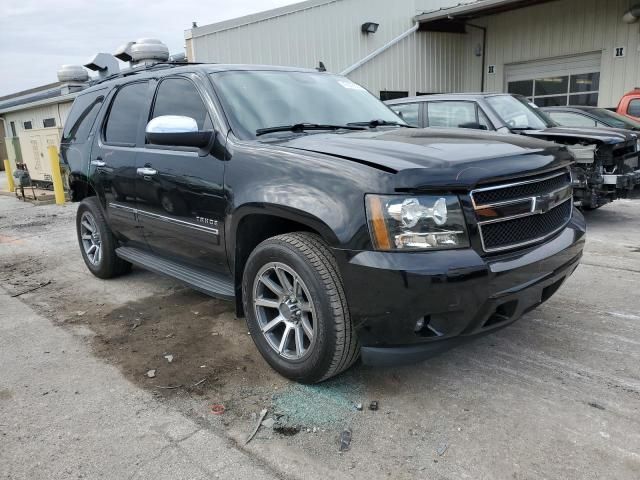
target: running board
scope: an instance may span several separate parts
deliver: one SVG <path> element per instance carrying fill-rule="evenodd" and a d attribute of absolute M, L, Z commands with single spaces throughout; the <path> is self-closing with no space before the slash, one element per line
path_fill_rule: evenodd
<path fill-rule="evenodd" d="M 194 289 L 211 296 L 227 300 L 231 300 L 235 298 L 235 293 L 234 284 L 230 280 L 222 275 L 200 269 L 162 258 L 152 253 L 135 248 L 129 247 L 121 247 L 116 249 L 117 256 L 135 265 L 158 274 L 164 275 L 175 279 Z"/>

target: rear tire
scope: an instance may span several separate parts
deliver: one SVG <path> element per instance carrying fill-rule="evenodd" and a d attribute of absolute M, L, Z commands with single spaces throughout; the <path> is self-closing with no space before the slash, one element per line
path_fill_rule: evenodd
<path fill-rule="evenodd" d="M 77 210 L 76 223 L 77 236 L 82 256 L 87 268 L 97 277 L 105 279 L 112 278 L 131 271 L 131 264 L 118 257 L 115 252 L 118 243 L 110 229 L 101 209 L 97 197 L 93 196 L 82 200 Z"/>
<path fill-rule="evenodd" d="M 284 377 L 303 383 L 317 383 L 336 375 L 349 368 L 358 359 L 360 347 L 351 321 L 341 278 L 334 258 L 328 246 L 319 236 L 304 232 L 275 236 L 263 242 L 251 253 L 244 270 L 242 286 L 244 308 L 248 327 L 257 348 L 269 364 Z"/>

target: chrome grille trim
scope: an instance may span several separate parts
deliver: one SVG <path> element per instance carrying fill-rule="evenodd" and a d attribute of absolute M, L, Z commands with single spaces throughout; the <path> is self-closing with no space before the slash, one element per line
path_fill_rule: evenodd
<path fill-rule="evenodd" d="M 571 220 L 573 213 L 573 209 L 569 207 L 569 213 L 567 218 L 561 226 L 540 236 L 521 242 L 494 247 L 486 245 L 483 233 L 483 225 L 489 225 L 539 215 L 545 215 L 568 202 L 573 205 L 572 181 L 569 169 L 564 169 L 554 174 L 529 180 L 475 189 L 470 194 L 471 201 L 476 217 L 483 252 L 492 253 L 514 249 L 541 242 L 563 230 Z M 486 191 L 504 189 L 544 182 L 564 175 L 567 179 L 566 185 L 561 188 L 548 192 L 541 191 L 538 195 L 530 195 L 497 202 L 478 205 L 475 200 L 475 194 Z M 512 213 L 503 215 L 499 208 L 511 207 Z M 521 204 L 521 213 L 516 211 Z"/>

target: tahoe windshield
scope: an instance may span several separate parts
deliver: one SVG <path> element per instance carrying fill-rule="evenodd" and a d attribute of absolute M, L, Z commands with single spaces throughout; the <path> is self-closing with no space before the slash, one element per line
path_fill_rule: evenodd
<path fill-rule="evenodd" d="M 362 128 L 384 125 L 397 125 L 406 126 L 405 122 L 369 92 L 347 78 L 324 73 L 285 71 L 228 71 L 211 74 L 214 85 L 233 130 L 240 138 L 251 139 L 262 134 L 283 131 L 287 134 L 310 130 L 321 130 L 336 131 L 342 126 L 364 125 Z M 277 129 L 289 125 L 292 129 Z"/>
<path fill-rule="evenodd" d="M 489 96 L 486 100 L 500 118 L 510 129 L 519 130 L 539 130 L 558 125 L 536 106 L 523 97 L 517 97 L 509 95 Z"/>

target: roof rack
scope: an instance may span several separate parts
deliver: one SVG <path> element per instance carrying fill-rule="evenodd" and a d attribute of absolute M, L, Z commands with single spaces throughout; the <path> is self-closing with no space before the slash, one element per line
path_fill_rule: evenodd
<path fill-rule="evenodd" d="M 92 85 L 97 85 L 112 80 L 143 72 L 155 70 L 155 69 L 168 68 L 192 65 L 200 65 L 204 63 L 200 62 L 176 61 L 161 61 L 148 65 L 142 65 L 129 68 L 130 69 L 123 70 L 117 73 L 93 82 Z"/>

